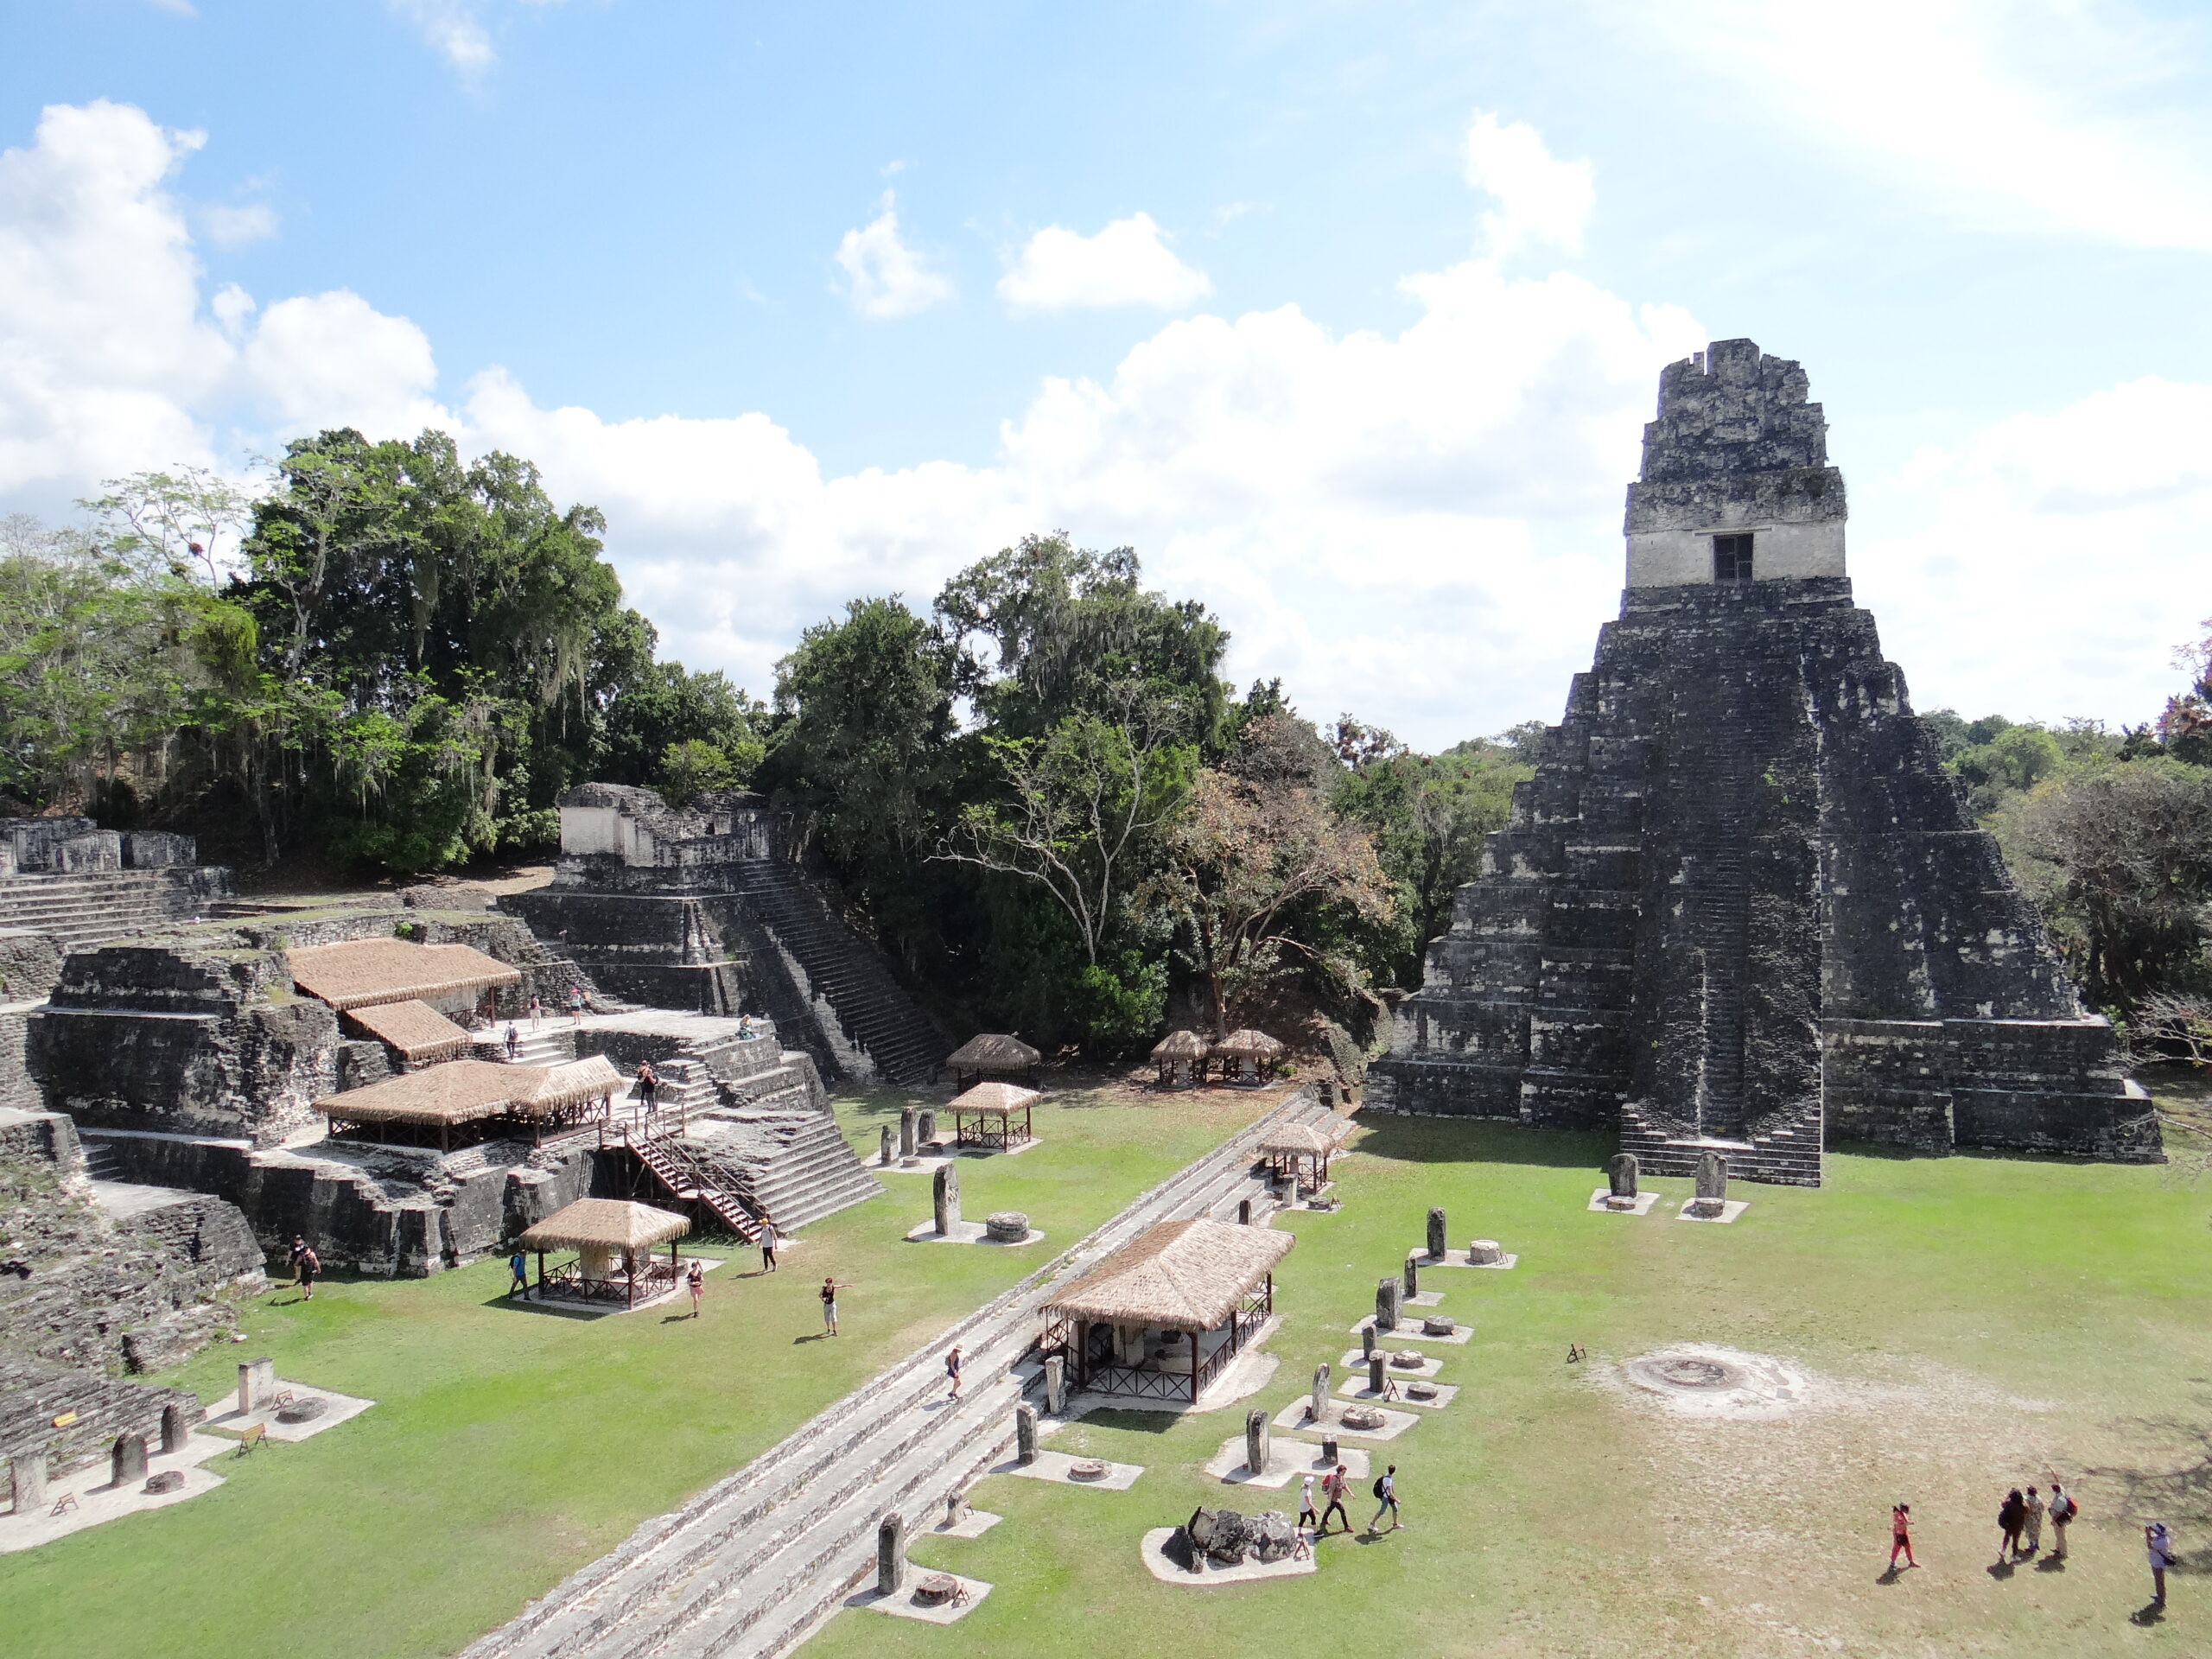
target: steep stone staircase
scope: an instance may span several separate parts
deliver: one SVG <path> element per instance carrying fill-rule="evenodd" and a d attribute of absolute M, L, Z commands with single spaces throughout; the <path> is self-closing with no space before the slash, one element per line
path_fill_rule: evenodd
<path fill-rule="evenodd" d="M 1755 1131 L 1750 1138 L 1703 1137 L 1670 1133 L 1630 1103 L 1623 1108 L 1619 1149 L 1637 1155 L 1643 1173 L 1686 1177 L 1694 1175 L 1699 1158 L 1707 1151 L 1719 1151 L 1727 1160 L 1730 1178 L 1782 1185 L 1821 1185 L 1822 1124 L 1818 1107 L 1784 1125 Z"/>
<path fill-rule="evenodd" d="M 704 1205 L 734 1235 L 748 1243 L 757 1243 L 762 1234 L 759 1217 L 746 1204 L 732 1173 L 717 1160 L 703 1154 L 687 1141 L 634 1128 L 625 1128 L 624 1142 L 645 1173 L 650 1175 L 672 1198 Z"/>
<path fill-rule="evenodd" d="M 709 1123 L 694 1126 L 693 1135 L 710 1148 L 716 1161 L 734 1176 L 742 1198 L 752 1209 L 772 1218 L 781 1230 L 793 1230 L 880 1193 L 883 1186 L 866 1170 L 830 1116 L 814 1111 L 772 1113 L 726 1110 L 711 1114 Z"/>
<path fill-rule="evenodd" d="M 179 868 L 65 874 L 29 874 L 0 878 L 0 927 L 27 929 L 50 937 L 67 950 L 90 946 L 135 932 L 159 929 L 207 912 L 229 885 L 227 873 L 208 869 Z"/>
<path fill-rule="evenodd" d="M 779 1009 L 772 993 L 767 1012 L 783 1026 L 810 1019 L 823 1028 L 834 1054 L 842 1047 L 858 1053 L 836 1056 L 848 1069 L 895 1084 L 923 1084 L 931 1079 L 951 1046 L 885 965 L 876 948 L 849 927 L 791 867 L 772 860 L 748 860 L 736 865 L 736 887 L 752 916 L 781 954 L 801 1001 L 800 1007 Z"/>

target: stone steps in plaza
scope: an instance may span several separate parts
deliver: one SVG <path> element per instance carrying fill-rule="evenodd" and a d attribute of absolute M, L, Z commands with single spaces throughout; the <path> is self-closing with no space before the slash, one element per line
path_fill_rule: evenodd
<path fill-rule="evenodd" d="M 1211 1212 L 1250 1183 L 1259 1136 L 1287 1116 L 1319 1116 L 1299 1096 L 1141 1197 L 1078 1243 L 823 1412 L 751 1463 L 672 1513 L 645 1522 L 623 1544 L 467 1649 L 463 1659 L 779 1659 L 811 1635 L 872 1568 L 876 1524 L 886 1512 L 899 1512 L 918 1534 L 941 1515 L 945 1500 L 1000 1459 L 1013 1438 L 1012 1406 L 1035 1368 L 1015 1372 L 1040 1330 L 1039 1311 L 1055 1285 L 1084 1272 L 1155 1223 Z M 973 1392 L 950 1408 L 928 1408 L 944 1391 L 941 1355 L 956 1341 L 968 1355 Z"/>
<path fill-rule="evenodd" d="M 694 1139 L 730 1172 L 749 1206 L 773 1219 L 779 1230 L 791 1231 L 881 1193 L 884 1188 L 862 1166 L 830 1116 L 809 1109 L 794 1112 L 720 1111 L 694 1127 Z"/>
<path fill-rule="evenodd" d="M 0 878 L 0 928 L 22 928 L 41 933 L 71 949 L 89 946 L 137 932 L 162 930 L 206 913 L 228 886 L 227 871 L 178 868 L 49 875 L 32 874 Z"/>

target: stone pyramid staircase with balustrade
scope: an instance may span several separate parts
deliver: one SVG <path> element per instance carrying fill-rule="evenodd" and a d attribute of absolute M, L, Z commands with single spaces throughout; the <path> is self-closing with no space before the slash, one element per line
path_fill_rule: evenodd
<path fill-rule="evenodd" d="M 178 868 L 54 874 L 21 874 L 0 878 L 0 928 L 23 928 L 54 939 L 65 950 L 85 948 L 136 933 L 162 930 L 202 915 L 227 896 L 232 887 L 229 871 L 214 868 Z"/>

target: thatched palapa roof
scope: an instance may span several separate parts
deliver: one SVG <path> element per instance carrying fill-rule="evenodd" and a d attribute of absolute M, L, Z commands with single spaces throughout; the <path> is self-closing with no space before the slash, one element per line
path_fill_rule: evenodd
<path fill-rule="evenodd" d="M 1281 1125 L 1264 1135 L 1258 1142 L 1258 1149 L 1264 1154 L 1328 1154 L 1337 1150 L 1337 1141 L 1306 1124 L 1293 1122 Z"/>
<path fill-rule="evenodd" d="M 635 1251 L 685 1235 L 690 1230 L 690 1222 L 682 1215 L 627 1200 L 583 1198 L 570 1204 L 526 1230 L 520 1237 L 520 1247 L 533 1252 L 593 1245 Z"/>
<path fill-rule="evenodd" d="M 951 1109 L 957 1112 L 984 1112 L 1001 1113 L 1021 1109 L 1040 1098 L 1039 1091 L 998 1081 L 987 1081 L 974 1085 L 951 1101 Z"/>
<path fill-rule="evenodd" d="M 1211 1046 L 1213 1055 L 1236 1058 L 1270 1058 L 1284 1052 L 1284 1044 L 1265 1033 L 1251 1028 L 1244 1028 L 1230 1033 Z"/>
<path fill-rule="evenodd" d="M 1151 1058 L 1155 1060 L 1198 1060 L 1208 1058 L 1208 1046 L 1205 1039 L 1194 1031 L 1185 1029 L 1172 1032 L 1151 1050 Z"/>
<path fill-rule="evenodd" d="M 341 1011 L 520 982 L 520 971 L 468 946 L 459 944 L 423 945 L 397 938 L 375 938 L 297 948 L 285 952 L 288 968 L 297 988 Z"/>
<path fill-rule="evenodd" d="M 944 1064 L 956 1071 L 1025 1071 L 1037 1065 L 1042 1058 L 1039 1051 L 1010 1034 L 979 1034 L 953 1053 Z"/>
<path fill-rule="evenodd" d="M 469 1033 L 423 1001 L 413 999 L 348 1010 L 345 1021 L 398 1052 L 406 1060 L 427 1062 L 453 1058 L 463 1053 L 470 1043 Z"/>
<path fill-rule="evenodd" d="M 430 1124 L 467 1122 L 500 1115 L 511 1109 L 519 1086 L 543 1075 L 543 1069 L 505 1065 L 473 1058 L 454 1060 L 314 1101 L 314 1109 L 329 1116 L 358 1122 L 400 1122 Z"/>
<path fill-rule="evenodd" d="M 619 1093 L 627 1085 L 623 1076 L 602 1053 L 544 1068 L 510 1066 L 505 1069 L 535 1073 L 537 1081 L 516 1093 L 518 1109 L 526 1111 L 549 1111 Z"/>
<path fill-rule="evenodd" d="M 1289 1233 L 1198 1218 L 1166 1223 L 1152 1228 L 1093 1270 L 1049 1298 L 1049 1305 L 1076 1319 L 1185 1331 L 1208 1331 L 1224 1324 L 1245 1296 L 1295 1244 Z"/>

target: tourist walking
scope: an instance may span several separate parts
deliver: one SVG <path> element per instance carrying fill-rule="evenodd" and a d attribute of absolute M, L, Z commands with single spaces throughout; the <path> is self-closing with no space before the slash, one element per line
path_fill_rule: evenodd
<path fill-rule="evenodd" d="M 700 1314 L 704 1278 L 703 1263 L 696 1257 L 690 1263 L 685 1278 L 692 1306 L 691 1317 L 696 1319 Z"/>
<path fill-rule="evenodd" d="M 2152 1522 L 2144 1529 L 2147 1560 L 2153 1582 L 2152 1605 L 2163 1608 L 2166 1603 L 2165 1574 L 2167 1570 L 2176 1565 L 2176 1558 L 2166 1527 L 2161 1522 Z"/>
<path fill-rule="evenodd" d="M 296 1278 L 302 1289 L 302 1300 L 312 1300 L 315 1280 L 320 1269 L 319 1259 L 312 1247 L 302 1246 L 296 1265 Z"/>
<path fill-rule="evenodd" d="M 2000 1548 L 1998 1561 L 2001 1564 L 2018 1557 L 2020 1535 L 2025 1519 L 2024 1502 L 2019 1489 L 2012 1489 L 2000 1506 L 1998 1521 L 2000 1529 Z"/>
<path fill-rule="evenodd" d="M 836 1297 L 839 1289 L 849 1287 L 841 1286 L 832 1275 L 826 1277 L 819 1294 L 822 1305 L 824 1334 L 832 1337 L 839 1334 Z"/>
<path fill-rule="evenodd" d="M 534 993 L 530 999 L 528 1011 L 533 1035 L 540 1030 L 543 1014 L 543 1004 L 541 996 Z"/>
<path fill-rule="evenodd" d="M 573 1023 L 580 1026 L 583 1018 L 585 1005 L 584 995 L 581 987 L 572 984 L 568 988 L 567 997 L 568 1007 Z"/>
<path fill-rule="evenodd" d="M 508 1293 L 509 1296 L 527 1295 L 526 1255 L 518 1248 L 511 1256 L 509 1263 L 512 1281 Z"/>
<path fill-rule="evenodd" d="M 1301 1528 L 1311 1524 L 1317 1537 L 1321 1527 L 1320 1519 L 1314 1508 L 1315 1476 L 1309 1472 L 1302 1477 L 1300 1504 L 1295 1524 Z"/>
<path fill-rule="evenodd" d="M 518 1057 L 518 1033 L 515 1024 L 510 1020 L 506 1027 L 505 1033 L 505 1049 L 509 1062 L 512 1064 Z"/>
<path fill-rule="evenodd" d="M 2071 1497 L 2064 1492 L 2060 1484 L 2054 1479 L 2048 1503 L 2048 1514 L 2053 1529 L 2054 1542 L 2052 1560 L 2063 1560 L 2067 1556 L 2067 1528 L 2079 1512 L 2079 1507 Z"/>
<path fill-rule="evenodd" d="M 777 1250 L 779 1241 L 777 1231 L 772 1220 L 763 1219 L 759 1242 L 762 1271 L 772 1273 L 777 1270 Z"/>
<path fill-rule="evenodd" d="M 2027 1488 L 2024 1499 L 2025 1515 L 2024 1531 L 2026 1553 L 2031 1555 L 2039 1553 L 2042 1530 L 2047 1506 L 2033 1484 Z"/>
<path fill-rule="evenodd" d="M 636 1081 L 636 1090 L 644 1109 L 649 1115 L 656 1109 L 657 1101 L 658 1077 L 649 1060 L 640 1063 Z"/>
<path fill-rule="evenodd" d="M 300 1287 L 301 1262 L 302 1256 L 308 1253 L 308 1248 L 302 1235 L 296 1234 L 289 1247 L 289 1255 L 292 1275 L 291 1287 L 296 1289 Z"/>
<path fill-rule="evenodd" d="M 948 1402 L 957 1399 L 960 1392 L 962 1378 L 962 1352 L 960 1345 L 955 1344 L 946 1357 L 945 1366 L 950 1382 Z"/>
<path fill-rule="evenodd" d="M 1374 1483 L 1372 1493 L 1379 1501 L 1378 1509 L 1366 1530 L 1371 1535 L 1377 1531 L 1379 1522 L 1386 1512 L 1391 1516 L 1391 1530 L 1398 1529 L 1401 1524 L 1395 1484 L 1395 1465 L 1389 1465 L 1384 1474 Z"/>
<path fill-rule="evenodd" d="M 1317 1536 L 1327 1532 L 1329 1516 L 1334 1515 L 1342 1520 L 1344 1532 L 1352 1531 L 1343 1501 L 1346 1486 L 1347 1465 L 1339 1461 L 1323 1481 L 1324 1495 L 1329 1501 L 1324 1511 Z"/>
<path fill-rule="evenodd" d="M 1910 1506 L 1899 1502 L 1892 1506 L 1892 1546 L 1889 1563 L 1891 1571 L 1895 1572 L 1898 1554 L 1903 1553 L 1907 1568 L 1917 1567 L 1911 1548 Z"/>

